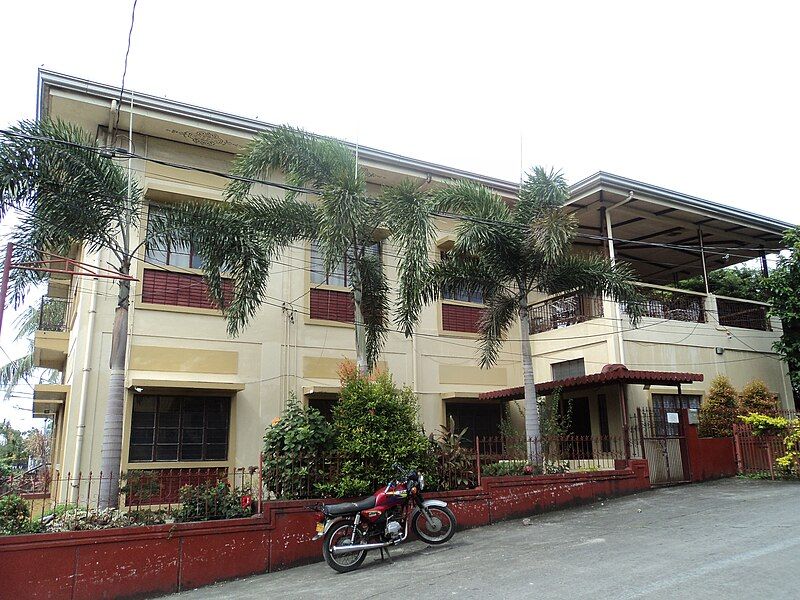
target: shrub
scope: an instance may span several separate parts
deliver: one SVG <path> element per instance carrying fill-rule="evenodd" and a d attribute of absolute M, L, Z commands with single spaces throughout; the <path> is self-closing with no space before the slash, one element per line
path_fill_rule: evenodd
<path fill-rule="evenodd" d="M 475 458 L 462 444 L 467 428 L 457 431 L 453 417 L 451 416 L 446 426 L 440 426 L 439 435 L 435 438 L 431 434 L 432 447 L 437 456 L 436 469 L 435 473 L 431 473 L 431 483 L 430 487 L 440 490 L 464 489 L 472 485 L 475 480 Z"/>
<path fill-rule="evenodd" d="M 345 497 L 370 493 L 396 475 L 395 464 L 429 473 L 435 473 L 435 458 L 430 449 L 429 441 L 422 431 L 417 415 L 417 402 L 414 394 L 408 387 L 398 391 L 388 373 L 379 373 L 371 377 L 361 375 L 353 362 L 344 362 L 340 369 L 341 388 L 340 399 L 334 408 L 334 431 L 337 450 L 343 455 L 339 481 L 334 484 L 337 495 Z"/>
<path fill-rule="evenodd" d="M 524 460 L 506 460 L 491 464 L 482 465 L 481 472 L 483 476 L 508 476 L 541 475 L 542 471 L 541 465 L 536 465 Z"/>
<path fill-rule="evenodd" d="M 264 454 L 270 454 L 293 453 L 312 454 L 330 449 L 333 437 L 332 428 L 317 410 L 311 407 L 305 408 L 297 400 L 296 396 L 292 394 L 289 399 L 282 415 L 274 420 L 266 430 L 264 437 Z"/>
<path fill-rule="evenodd" d="M 733 427 L 737 414 L 737 392 L 725 375 L 718 375 L 712 380 L 707 399 L 700 408 L 698 434 L 702 437 L 729 437 L 733 435 Z"/>
<path fill-rule="evenodd" d="M 276 497 L 287 498 L 298 497 L 307 491 L 309 482 L 313 488 L 313 482 L 324 474 L 324 454 L 332 449 L 333 432 L 331 427 L 316 409 L 303 407 L 292 394 L 282 415 L 274 420 L 266 430 L 264 437 L 264 462 L 263 467 L 265 482 Z"/>
<path fill-rule="evenodd" d="M 231 489 L 230 485 L 224 479 L 217 482 L 209 482 L 194 486 L 188 485 L 182 487 L 179 491 L 179 499 L 181 506 L 174 512 L 175 520 L 179 522 L 216 520 L 245 517 L 248 513 L 243 504 L 242 496 Z"/>
<path fill-rule="evenodd" d="M 754 379 L 743 387 L 740 397 L 740 413 L 744 415 L 755 413 L 772 416 L 777 416 L 778 410 L 778 405 L 776 397 L 762 380 Z"/>
<path fill-rule="evenodd" d="M 37 527 L 30 521 L 30 511 L 27 503 L 19 496 L 14 494 L 10 494 L 0 498 L 0 534 L 5 535 L 14 535 L 35 532 Z"/>
<path fill-rule="evenodd" d="M 786 419 L 781 417 L 776 417 L 762 414 L 752 413 L 748 415 L 739 417 L 742 421 L 751 426 L 753 434 L 758 436 L 765 435 L 785 435 L 788 430 L 790 422 Z"/>
<path fill-rule="evenodd" d="M 121 511 L 115 508 L 99 509 L 89 509 L 82 507 L 66 506 L 57 508 L 52 515 L 52 519 L 44 525 L 44 531 L 51 532 L 98 530 L 136 526 L 143 526 L 165 524 L 173 520 L 169 510 L 141 510 Z"/>
<path fill-rule="evenodd" d="M 776 465 L 782 477 L 792 479 L 800 479 L 800 424 L 793 422 L 789 428 L 789 432 L 784 441 L 787 451 L 785 455 L 776 459 Z"/>

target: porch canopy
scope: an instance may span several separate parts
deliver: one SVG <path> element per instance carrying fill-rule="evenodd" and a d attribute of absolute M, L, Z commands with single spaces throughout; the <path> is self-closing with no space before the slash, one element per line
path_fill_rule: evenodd
<path fill-rule="evenodd" d="M 630 370 L 623 365 L 617 364 L 603 366 L 602 372 L 578 377 L 572 377 L 536 384 L 537 395 L 548 395 L 558 391 L 566 392 L 576 390 L 614 384 L 668 385 L 677 386 L 703 380 L 703 374 L 684 372 Z M 507 401 L 524 399 L 524 387 L 520 386 L 480 393 L 479 398 L 483 400 L 496 400 Z"/>
<path fill-rule="evenodd" d="M 775 253 L 783 249 L 782 234 L 793 224 L 604 172 L 599 172 L 571 186 L 567 210 L 577 220 L 579 229 L 576 244 L 596 251 L 607 252 L 632 265 L 642 282 L 669 286 L 678 280 L 693 276 L 704 276 L 705 272 L 741 263 L 761 257 L 766 270 L 765 254 Z M 613 250 L 608 247 L 608 238 L 613 238 Z"/>

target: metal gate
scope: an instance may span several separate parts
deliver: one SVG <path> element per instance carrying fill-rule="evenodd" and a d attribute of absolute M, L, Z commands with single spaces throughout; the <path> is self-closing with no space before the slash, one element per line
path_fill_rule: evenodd
<path fill-rule="evenodd" d="M 638 408 L 637 413 L 637 427 L 641 456 L 648 461 L 651 484 L 655 486 L 660 485 L 670 485 L 688 482 L 689 478 L 688 458 L 684 425 L 681 421 L 678 413 L 659 410 Z"/>

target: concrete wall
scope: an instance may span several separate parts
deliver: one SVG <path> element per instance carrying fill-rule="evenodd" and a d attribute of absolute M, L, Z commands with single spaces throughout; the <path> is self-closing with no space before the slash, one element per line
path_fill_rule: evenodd
<path fill-rule="evenodd" d="M 263 514 L 252 518 L 108 530 L 0 537 L 0 582 L 3 598 L 129 598 L 164 594 L 206 585 L 222 580 L 278 570 L 321 560 L 321 541 L 311 541 L 319 514 L 307 508 L 314 500 L 266 503 Z M 505 519 L 592 501 L 597 498 L 617 496 L 650 489 L 646 461 L 631 461 L 614 471 L 534 477 L 484 478 L 483 488 L 430 495 L 445 500 L 455 512 L 460 528 L 482 526 Z"/>

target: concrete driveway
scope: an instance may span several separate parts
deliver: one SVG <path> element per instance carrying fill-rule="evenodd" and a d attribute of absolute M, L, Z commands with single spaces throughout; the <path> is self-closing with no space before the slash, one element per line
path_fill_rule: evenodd
<path fill-rule="evenodd" d="M 800 587 L 800 484 L 729 479 L 716 482 L 663 489 L 534 517 L 528 527 L 518 520 L 457 533 L 449 545 L 432 548 L 416 542 L 395 549 L 392 563 L 379 561 L 379 553 L 370 553 L 361 570 L 341 576 L 322 563 L 215 585 L 174 595 L 184 600 L 199 599 L 329 598 L 353 600 L 372 598 L 589 598 L 620 599 L 647 598 L 798 598 Z"/>

